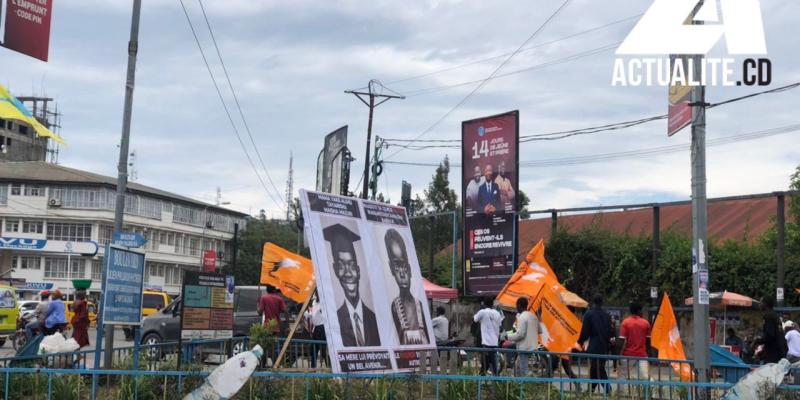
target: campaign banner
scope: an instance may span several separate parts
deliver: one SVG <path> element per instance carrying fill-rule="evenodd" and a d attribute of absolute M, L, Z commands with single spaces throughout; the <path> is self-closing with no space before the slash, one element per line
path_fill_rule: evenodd
<path fill-rule="evenodd" d="M 5 35 L 2 45 L 7 48 L 44 61 L 48 61 L 52 6 L 52 0 L 6 0 L 7 6 L 5 20 Z"/>
<path fill-rule="evenodd" d="M 318 191 L 336 194 L 340 194 L 342 187 L 342 168 L 344 153 L 347 143 L 348 126 L 346 125 L 325 136 L 323 149 L 320 154 L 318 160 L 318 173 L 316 190 Z"/>
<path fill-rule="evenodd" d="M 419 355 L 436 349 L 431 319 L 407 214 L 404 208 L 382 203 L 323 193 L 301 190 L 300 199 L 317 282 L 317 290 L 326 318 L 325 331 L 333 372 L 360 373 L 409 372 L 419 367 Z"/>
<path fill-rule="evenodd" d="M 105 266 L 102 299 L 102 324 L 123 325 L 141 325 L 141 318 L 144 277 L 145 253 L 113 245 L 107 245 L 104 258 Z"/>
<path fill-rule="evenodd" d="M 233 307 L 235 286 L 233 276 L 227 276 L 220 274 L 191 271 L 184 271 L 184 276 L 181 294 L 182 298 L 181 309 L 181 338 L 185 340 L 202 339 L 228 338 L 232 336 L 233 328 Z"/>
<path fill-rule="evenodd" d="M 217 255 L 216 251 L 212 250 L 204 250 L 202 259 L 203 269 L 206 272 L 213 273 L 216 271 Z"/>
<path fill-rule="evenodd" d="M 462 189 L 464 230 L 462 240 L 464 260 L 464 286 L 466 295 L 478 295 L 497 294 L 511 276 L 516 265 L 516 257 L 518 170 L 518 160 L 519 114 L 517 110 L 503 114 L 462 122 Z"/>

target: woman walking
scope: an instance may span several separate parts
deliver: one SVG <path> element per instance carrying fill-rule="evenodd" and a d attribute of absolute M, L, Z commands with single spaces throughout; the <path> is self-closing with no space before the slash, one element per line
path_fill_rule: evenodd
<path fill-rule="evenodd" d="M 84 290 L 80 290 L 75 293 L 76 300 L 73 304 L 73 309 L 74 315 L 71 321 L 73 332 L 72 336 L 81 348 L 90 344 L 89 342 L 88 329 L 89 325 L 88 304 L 86 300 L 86 293 Z"/>

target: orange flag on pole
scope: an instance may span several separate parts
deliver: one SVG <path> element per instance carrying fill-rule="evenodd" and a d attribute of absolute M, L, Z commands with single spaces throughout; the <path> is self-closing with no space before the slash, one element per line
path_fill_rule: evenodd
<path fill-rule="evenodd" d="M 271 243 L 265 243 L 263 247 L 260 280 L 261 284 L 267 284 L 276 287 L 287 297 L 299 303 L 305 302 L 310 296 L 315 287 L 315 281 L 312 260 L 291 252 Z"/>
<path fill-rule="evenodd" d="M 651 331 L 651 345 L 658 350 L 658 358 L 668 360 L 686 360 L 686 358 L 677 323 L 671 303 L 667 294 L 665 293 L 656 318 Z M 682 381 L 692 381 L 692 375 L 691 365 L 687 363 L 671 362 L 674 372 L 679 375 Z"/>
<path fill-rule="evenodd" d="M 541 324 L 540 341 L 549 351 L 559 353 L 569 353 L 577 342 L 580 332 L 582 324 L 580 320 L 568 309 L 555 292 L 547 287 L 544 287 L 541 293 Z"/>
<path fill-rule="evenodd" d="M 496 298 L 500 305 L 512 309 L 516 306 L 516 300 L 520 297 L 524 296 L 529 298 L 529 307 L 533 310 L 537 310 L 541 299 L 541 293 L 543 286 L 558 294 L 566 290 L 558 281 L 558 279 L 546 260 L 544 254 L 545 249 L 543 240 L 540 240 L 531 250 L 526 257 L 526 261 L 522 262 Z"/>

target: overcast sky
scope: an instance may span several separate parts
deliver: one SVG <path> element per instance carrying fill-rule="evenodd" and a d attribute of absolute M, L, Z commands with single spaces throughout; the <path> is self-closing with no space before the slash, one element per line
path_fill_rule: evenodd
<path fill-rule="evenodd" d="M 505 58 L 497 58 L 417 79 L 392 82 L 511 52 L 526 40 L 562 1 L 358 0 L 324 1 L 204 0 L 210 21 L 255 141 L 281 198 L 285 189 L 290 152 L 294 153 L 295 189 L 315 187 L 316 158 L 326 134 L 343 125 L 350 126 L 349 144 L 356 158 L 350 186 L 354 191 L 363 167 L 368 108 L 343 90 L 362 87 L 375 78 L 409 98 L 389 102 L 376 109 L 373 132 L 387 138 L 415 138 L 466 96 L 477 84 L 466 85 L 417 96 L 414 91 L 486 78 Z M 138 182 L 210 202 L 218 185 L 233 208 L 255 214 L 262 208 L 278 218 L 283 212 L 268 196 L 248 163 L 218 99 L 178 0 L 145 0 L 143 9 L 131 142 L 137 154 Z M 130 20 L 130 0 L 55 0 L 49 62 L 45 63 L 0 47 L 0 81 L 18 95 L 46 95 L 55 98 L 63 115 L 61 135 L 70 143 L 59 155 L 60 164 L 114 176 L 118 156 Z M 611 87 L 614 49 L 493 80 L 422 138 L 427 139 L 459 139 L 461 121 L 519 109 L 522 135 L 588 127 L 666 113 L 665 87 Z M 688 199 L 690 192 L 690 153 L 682 152 L 569 166 L 525 167 L 520 172 L 520 188 L 529 194 L 534 209 Z M 616 44 L 624 38 L 638 19 L 634 18 L 572 38 L 550 42 L 645 12 L 650 0 L 575 0 L 530 43 L 546 45 L 518 54 L 501 72 L 511 72 Z M 790 172 L 800 163 L 797 131 L 763 139 L 708 148 L 708 193 L 710 197 L 785 190 Z M 591 155 L 689 143 L 688 129 L 668 139 L 664 120 L 633 128 L 544 143 L 533 142 L 520 145 L 520 161 Z M 712 139 L 799 123 L 800 89 L 716 108 L 708 112 L 708 138 Z M 762 0 L 768 52 L 773 65 L 773 88 L 800 80 L 797 29 L 800 1 Z M 398 203 L 401 180 L 411 181 L 415 194 L 424 190 L 435 168 L 387 164 L 378 188 Z M 184 0 L 221 86 L 225 81 L 196 0 Z M 457 148 L 403 151 L 391 160 L 437 164 L 445 155 L 460 162 Z M 709 102 L 752 93 L 760 88 L 708 88 Z M 249 143 L 226 85 L 222 87 L 245 144 Z M 454 167 L 450 179 L 459 194 L 460 170 Z M 714 51 L 724 57 L 724 40 Z"/>

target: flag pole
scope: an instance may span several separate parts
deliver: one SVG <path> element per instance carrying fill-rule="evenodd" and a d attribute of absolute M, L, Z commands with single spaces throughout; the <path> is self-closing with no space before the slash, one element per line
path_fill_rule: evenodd
<path fill-rule="evenodd" d="M 316 291 L 316 282 L 315 280 L 311 293 L 303 304 L 296 320 L 286 339 L 285 340 L 281 350 L 272 367 L 274 369 L 278 369 L 282 360 L 283 360 L 286 351 L 293 337 L 299 326 L 300 322 L 304 316 L 305 313 L 312 298 L 313 298 Z"/>

